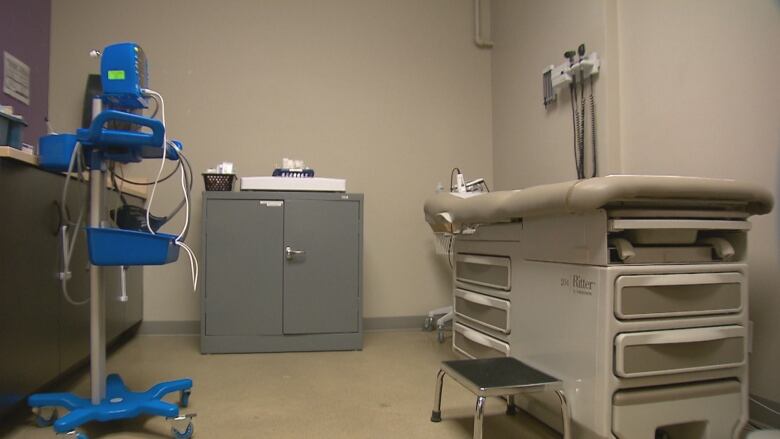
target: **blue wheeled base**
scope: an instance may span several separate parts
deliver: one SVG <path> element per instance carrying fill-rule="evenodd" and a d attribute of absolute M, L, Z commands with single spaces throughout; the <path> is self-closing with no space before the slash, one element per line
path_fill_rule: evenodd
<path fill-rule="evenodd" d="M 113 373 L 107 377 L 106 396 L 100 404 L 93 405 L 89 399 L 79 397 L 70 393 L 58 393 L 36 394 L 29 397 L 28 403 L 32 408 L 55 407 L 62 407 L 69 410 L 68 414 L 55 421 L 53 425 L 55 433 L 68 433 L 85 424 L 92 421 L 103 422 L 133 418 L 143 414 L 161 416 L 168 418 L 179 418 L 179 405 L 160 400 L 166 395 L 175 392 L 182 392 L 182 405 L 186 406 L 192 384 L 192 379 L 183 379 L 156 384 L 145 392 L 133 392 L 128 390 L 119 375 Z"/>

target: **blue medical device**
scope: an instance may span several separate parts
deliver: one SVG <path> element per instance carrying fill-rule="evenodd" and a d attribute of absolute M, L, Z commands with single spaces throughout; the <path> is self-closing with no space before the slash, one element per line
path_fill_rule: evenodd
<path fill-rule="evenodd" d="M 160 383 L 145 392 L 131 392 L 117 374 L 105 375 L 105 315 L 100 310 L 104 300 L 100 292 L 100 270 L 102 266 L 159 265 L 174 262 L 179 255 L 178 236 L 104 227 L 100 218 L 91 221 L 87 229 L 89 258 L 91 262 L 90 273 L 91 322 L 90 326 L 91 400 L 68 393 L 35 394 L 29 397 L 28 403 L 37 413 L 36 421 L 39 426 L 53 426 L 55 432 L 75 435 L 79 439 L 86 439 L 86 435 L 76 429 L 91 421 L 103 422 L 131 418 L 143 415 L 162 416 L 176 423 L 172 429 L 173 436 L 178 439 L 190 438 L 193 434 L 192 415 L 180 415 L 179 407 L 187 407 L 193 380 L 184 379 Z M 94 117 L 89 128 L 77 130 L 76 134 L 56 134 L 42 137 L 40 142 L 41 166 L 54 171 L 68 171 L 76 145 L 81 144 L 90 174 L 90 211 L 102 213 L 101 194 L 105 189 L 106 162 L 132 163 L 154 158 L 179 159 L 176 148 L 181 148 L 181 143 L 165 142 L 165 127 L 161 121 L 138 114 L 147 106 L 146 90 L 148 83 L 147 61 L 142 49 L 136 43 L 126 42 L 105 47 L 101 59 L 102 111 Z M 162 401 L 163 396 L 179 392 L 179 404 Z M 70 412 L 57 420 L 56 407 L 63 407 Z"/>
<path fill-rule="evenodd" d="M 131 41 L 112 45 L 105 48 L 101 58 L 101 80 L 103 88 L 103 99 L 113 107 L 132 109 L 147 108 L 147 100 L 142 91 L 148 87 L 148 67 L 145 54 L 141 47 Z"/>

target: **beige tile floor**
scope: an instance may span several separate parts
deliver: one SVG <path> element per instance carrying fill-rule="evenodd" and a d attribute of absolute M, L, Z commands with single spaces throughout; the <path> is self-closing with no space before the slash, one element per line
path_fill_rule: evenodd
<path fill-rule="evenodd" d="M 198 350 L 198 338 L 189 336 L 137 336 L 109 357 L 109 371 L 121 373 L 129 387 L 135 390 L 144 389 L 158 381 L 189 376 L 195 381 L 189 412 L 197 412 L 195 420 L 195 438 L 277 438 L 471 438 L 474 397 L 452 381 L 445 380 L 443 407 L 443 421 L 437 424 L 429 422 L 437 366 L 441 360 L 454 358 L 449 345 L 436 343 L 435 333 L 415 332 L 378 332 L 366 334 L 364 351 L 301 353 L 215 355 L 201 355 Z M 498 399 L 488 402 L 485 423 L 485 438 L 551 439 L 558 437 L 523 414 L 512 417 L 504 415 L 504 407 Z M 168 438 L 170 425 L 160 418 L 143 418 L 135 420 L 85 426 L 90 438 Z M 51 430 L 35 428 L 31 416 L 1 420 L 0 437 L 12 439 L 55 438 Z M 88 377 L 82 373 L 67 390 L 88 395 Z"/>

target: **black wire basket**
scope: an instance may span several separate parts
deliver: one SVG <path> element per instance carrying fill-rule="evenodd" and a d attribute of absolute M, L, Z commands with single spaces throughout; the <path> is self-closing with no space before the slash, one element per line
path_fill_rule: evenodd
<path fill-rule="evenodd" d="M 232 191 L 236 176 L 235 174 L 207 173 L 203 173 L 204 182 L 206 191 Z"/>

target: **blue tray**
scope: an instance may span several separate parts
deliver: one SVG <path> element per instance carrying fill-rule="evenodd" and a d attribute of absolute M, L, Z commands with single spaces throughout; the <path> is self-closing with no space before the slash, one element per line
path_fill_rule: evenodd
<path fill-rule="evenodd" d="M 51 134 L 39 137 L 39 166 L 47 170 L 58 172 L 64 172 L 68 170 L 72 155 L 77 143 L 77 139 L 75 135 L 71 134 Z"/>
<path fill-rule="evenodd" d="M 179 246 L 175 244 L 176 235 L 159 233 L 157 234 L 113 228 L 98 228 L 86 227 L 90 262 L 94 265 L 101 266 L 125 266 L 148 265 L 162 265 L 176 261 L 179 255 Z"/>

